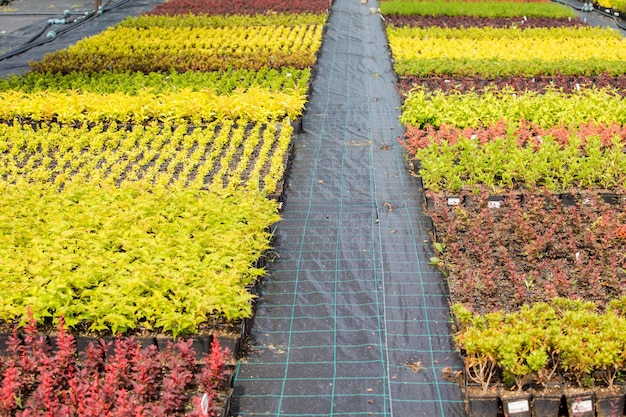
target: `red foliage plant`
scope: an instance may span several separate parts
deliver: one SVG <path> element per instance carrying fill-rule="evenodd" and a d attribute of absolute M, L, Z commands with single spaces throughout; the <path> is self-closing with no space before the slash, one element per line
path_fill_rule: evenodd
<path fill-rule="evenodd" d="M 453 303 L 463 303 L 482 313 L 498 310 L 510 311 L 535 302 L 547 301 L 556 296 L 583 299 L 596 302 L 601 307 L 611 299 L 626 295 L 626 242 L 618 232 L 626 219 L 623 207 L 607 204 L 597 196 L 583 199 L 573 206 L 565 205 L 555 196 L 548 194 L 541 196 L 524 193 L 522 203 L 516 198 L 505 199 L 500 208 L 489 208 L 486 196 L 466 195 L 470 205 L 450 207 L 442 201 L 429 211 L 435 226 L 437 239 L 444 249 L 437 257 L 439 266 L 447 277 Z"/>
<path fill-rule="evenodd" d="M 154 8 L 148 15 L 167 15 L 172 16 L 189 14 L 234 15 L 274 14 L 283 13 L 326 13 L 329 6 L 329 0 L 232 0 L 228 1 L 218 0 L 170 0 Z"/>
<path fill-rule="evenodd" d="M 460 137 L 471 138 L 482 144 L 511 135 L 516 138 L 517 144 L 521 147 L 531 146 L 537 148 L 541 146 L 542 137 L 551 136 L 562 146 L 568 145 L 570 136 L 574 135 L 583 140 L 581 146 L 584 146 L 588 138 L 599 137 L 604 147 L 613 147 L 612 140 L 616 137 L 620 137 L 626 144 L 626 127 L 616 123 L 582 123 L 578 126 L 569 127 L 563 124 L 546 128 L 524 120 L 514 123 L 508 123 L 502 120 L 488 127 L 472 128 L 459 128 L 448 125 L 443 125 L 438 128 L 431 126 L 424 128 L 406 125 L 405 139 L 400 141 L 402 145 L 412 156 L 419 150 L 434 144 L 440 144 L 444 142 L 453 145 L 457 143 Z"/>
<path fill-rule="evenodd" d="M 445 92 L 458 92 L 463 93 L 481 91 L 487 88 L 494 89 L 512 88 L 516 91 L 521 92 L 529 91 L 544 92 L 549 88 L 560 90 L 566 93 L 570 93 L 581 88 L 612 88 L 623 96 L 626 96 L 626 74 L 612 75 L 606 73 L 595 75 L 537 75 L 530 77 L 521 75 L 515 76 L 503 76 L 491 78 L 476 76 L 456 76 L 452 75 L 436 76 L 419 76 L 409 75 L 401 76 L 398 83 L 399 90 L 405 95 L 412 89 L 419 86 L 428 90 L 439 90 Z"/>
<path fill-rule="evenodd" d="M 0 357 L 0 415 L 20 417 L 39 416 L 53 417 L 60 416 L 98 417 L 187 416 L 197 417 L 216 416 L 216 400 L 220 391 L 224 391 L 228 373 L 224 360 L 230 354 L 228 350 L 220 347 L 218 340 L 214 339 L 210 355 L 206 355 L 202 363 L 198 364 L 191 340 L 171 342 L 161 352 L 153 345 L 143 348 L 134 337 L 123 338 L 119 335 L 115 342 L 90 343 L 83 353 L 77 354 L 74 337 L 65 330 L 63 319 L 59 320 L 56 348 L 53 352 L 45 336 L 37 334 L 36 323 L 31 317 L 25 327 L 23 336 L 18 334 L 16 328 L 8 339 L 5 356 Z M 204 395 L 211 400 L 202 407 L 197 397 Z"/>
<path fill-rule="evenodd" d="M 474 27 L 488 27 L 503 28 L 518 27 L 523 29 L 530 28 L 546 28 L 569 27 L 588 26 L 579 18 L 572 19 L 570 18 L 528 17 L 524 20 L 522 17 L 502 18 L 496 18 L 476 16 L 443 16 L 399 15 L 385 15 L 385 21 L 390 25 L 398 27 L 402 26 L 419 27 L 467 28 Z"/>

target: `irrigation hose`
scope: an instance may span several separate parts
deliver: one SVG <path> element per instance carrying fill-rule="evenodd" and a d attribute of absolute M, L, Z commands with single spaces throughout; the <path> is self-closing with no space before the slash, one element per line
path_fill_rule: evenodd
<path fill-rule="evenodd" d="M 109 7 L 112 0 L 108 0 L 105 6 L 100 6 L 99 8 L 76 18 L 72 21 L 68 21 L 70 13 L 68 11 L 64 11 L 65 19 L 49 19 L 43 29 L 33 36 L 25 43 L 10 51 L 0 56 L 0 62 L 25 52 L 33 48 L 43 45 L 52 41 L 61 35 L 69 31 L 98 16 L 104 12 L 112 10 L 121 6 L 132 0 L 122 0 Z M 46 37 L 37 41 L 37 40 L 52 24 L 62 24 L 66 26 L 57 31 L 48 31 Z"/>

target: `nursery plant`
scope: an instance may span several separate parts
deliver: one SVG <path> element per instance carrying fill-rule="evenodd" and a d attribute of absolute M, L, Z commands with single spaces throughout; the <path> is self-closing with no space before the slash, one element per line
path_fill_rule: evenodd
<path fill-rule="evenodd" d="M 232 190 L 211 193 L 197 190 L 170 191 L 156 187 L 146 190 L 138 186 L 75 185 L 66 183 L 62 191 L 53 186 L 20 184 L 2 186 L 0 208 L 2 246 L 0 260 L 0 288 L 3 295 L 0 301 L 0 319 L 7 324 L 25 321 L 27 309 L 31 309 L 33 318 L 42 325 L 63 315 L 68 326 L 78 331 L 106 334 L 153 331 L 177 336 L 209 331 L 214 318 L 234 322 L 251 316 L 253 295 L 247 290 L 265 271 L 252 265 L 269 246 L 269 226 L 278 220 L 275 203 L 260 195 Z"/>
<path fill-rule="evenodd" d="M 25 417 L 35 415 L 57 416 L 78 415 L 85 417 L 96 416 L 213 416 L 217 417 L 218 394 L 226 392 L 228 372 L 225 363 L 230 354 L 227 349 L 222 349 L 215 337 L 209 354 L 198 364 L 191 340 L 181 340 L 175 343 L 170 342 L 165 349 L 159 351 L 154 344 L 142 349 L 137 339 L 118 337 L 115 342 L 105 342 L 102 338 L 98 344 L 91 342 L 86 350 L 77 354 L 75 339 L 65 328 L 63 318 L 59 317 L 54 350 L 44 335 L 38 333 L 35 321 L 31 319 L 27 321 L 23 331 L 15 328 L 7 343 L 6 356 L 0 356 L 1 371 L 0 410 L 3 416 Z M 208 401 L 202 405 L 201 397 L 206 397 Z"/>
<path fill-rule="evenodd" d="M 472 305 L 475 312 L 484 312 L 502 310 L 514 312 L 527 303 L 546 302 L 555 297 L 582 298 L 604 303 L 626 294 L 622 276 L 624 269 L 622 252 L 626 243 L 619 231 L 624 221 L 621 207 L 605 203 L 599 196 L 591 194 L 572 206 L 562 204 L 558 197 L 548 194 L 543 195 L 523 194 L 521 204 L 517 198 L 509 198 L 502 201 L 499 208 L 490 207 L 487 195 L 469 195 L 471 203 L 461 206 L 448 206 L 443 198 L 428 211 L 434 223 L 437 241 L 446 249 L 437 255 L 449 286 L 452 301 Z"/>
<path fill-rule="evenodd" d="M 264 0 L 260 1 L 238 0 L 225 2 L 220 0 L 171 0 L 157 6 L 147 14 L 154 15 L 162 15 L 175 16 L 186 15 L 190 13 L 197 15 L 207 14 L 218 15 L 271 15 L 277 13 L 291 13 L 295 14 L 312 13 L 326 13 L 330 4 L 328 0 Z"/>
<path fill-rule="evenodd" d="M 531 77 L 535 75 L 582 74 L 587 75 L 605 73 L 615 75 L 624 73 L 622 62 L 625 58 L 624 38 L 616 31 L 592 27 L 577 27 L 541 28 L 522 29 L 517 27 L 510 28 L 478 27 L 467 28 L 415 27 L 387 27 L 387 33 L 395 61 L 394 68 L 399 75 L 478 75 L 489 78 L 498 76 L 521 75 Z M 533 57 L 529 58 L 527 50 L 533 50 Z"/>
<path fill-rule="evenodd" d="M 542 93 L 530 91 L 520 94 L 512 88 L 505 88 L 500 90 L 490 89 L 479 92 L 475 91 L 466 93 L 452 92 L 448 94 L 439 90 L 427 91 L 422 88 L 415 88 L 409 92 L 402 106 L 401 121 L 406 125 L 424 128 L 430 125 L 437 127 L 448 124 L 457 128 L 493 126 L 503 120 L 507 123 L 524 120 L 545 128 L 557 125 L 577 126 L 591 122 L 626 125 L 626 99 L 612 88 L 598 89 L 591 88 L 577 90 L 571 93 L 565 93 L 554 89 L 550 89 Z"/>
<path fill-rule="evenodd" d="M 218 70 L 276 68 L 291 66 L 301 69 L 313 66 L 321 40 L 322 24 L 307 24 L 296 26 L 252 26 L 196 27 L 194 22 L 191 26 L 156 25 L 147 29 L 126 24 L 113 27 L 99 34 L 82 40 L 66 49 L 46 54 L 42 60 L 29 63 L 32 70 L 40 72 L 67 73 L 74 71 L 94 73 L 104 69 L 116 72 L 159 72 L 214 71 Z"/>
<path fill-rule="evenodd" d="M 386 15 L 409 15 L 432 16 L 464 16 L 498 18 L 503 17 L 547 17 L 551 18 L 566 17 L 576 18 L 576 14 L 569 8 L 559 4 L 546 1 L 452 1 L 438 0 L 416 1 L 394 0 L 385 0 L 380 3 L 381 14 Z"/>

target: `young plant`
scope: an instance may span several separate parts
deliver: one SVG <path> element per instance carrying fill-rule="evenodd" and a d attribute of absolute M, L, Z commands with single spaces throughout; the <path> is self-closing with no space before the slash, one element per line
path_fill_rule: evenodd
<path fill-rule="evenodd" d="M 462 326 L 461 330 L 455 335 L 455 340 L 461 349 L 464 357 L 466 375 L 469 383 L 479 384 L 482 390 L 486 392 L 494 381 L 498 371 L 498 362 L 500 358 L 499 348 L 505 338 L 501 328 L 505 316 L 501 313 L 490 313 L 484 316 L 476 315 L 472 316 L 469 322 Z M 468 309 L 460 304 L 453 305 L 454 314 L 461 317 L 468 317 Z"/>

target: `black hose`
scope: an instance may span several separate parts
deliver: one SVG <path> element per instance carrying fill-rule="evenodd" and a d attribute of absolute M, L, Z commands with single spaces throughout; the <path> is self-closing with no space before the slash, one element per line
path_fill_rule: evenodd
<path fill-rule="evenodd" d="M 8 59 L 34 48 L 50 42 L 57 38 L 59 36 L 71 30 L 96 17 L 105 11 L 112 10 L 131 1 L 132 0 L 122 0 L 108 7 L 112 0 L 108 0 L 105 6 L 100 6 L 99 10 L 95 10 L 85 15 L 78 18 L 73 22 L 66 25 L 62 28 L 55 32 L 49 37 L 36 41 L 49 27 L 51 23 L 47 23 L 45 27 L 39 32 L 28 40 L 27 42 L 12 50 L 0 56 L 0 61 Z"/>

